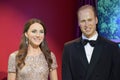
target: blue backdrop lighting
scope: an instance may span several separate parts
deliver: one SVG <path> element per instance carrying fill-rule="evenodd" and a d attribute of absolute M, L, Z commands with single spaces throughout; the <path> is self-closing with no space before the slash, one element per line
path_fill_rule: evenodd
<path fill-rule="evenodd" d="M 103 36 L 109 39 L 118 43 L 120 43 L 120 0 L 98 0 L 97 4 L 98 16 L 99 21 L 98 25 L 99 33 Z"/>

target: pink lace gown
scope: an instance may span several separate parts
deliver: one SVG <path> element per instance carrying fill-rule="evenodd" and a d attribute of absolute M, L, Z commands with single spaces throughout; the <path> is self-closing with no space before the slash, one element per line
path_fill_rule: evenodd
<path fill-rule="evenodd" d="M 47 62 L 46 61 L 45 57 L 43 53 L 40 54 L 35 56 L 27 56 L 25 60 L 25 65 L 20 71 L 19 69 L 17 74 L 18 75 L 16 79 L 19 80 L 48 80 L 49 71 Z M 17 51 L 13 53 L 12 53 L 9 58 L 8 65 L 8 72 L 11 72 L 16 73 L 16 64 L 15 57 L 17 53 Z M 52 53 L 51 54 L 53 61 L 52 65 L 52 69 L 55 69 L 59 66 L 57 64 L 55 55 Z"/>

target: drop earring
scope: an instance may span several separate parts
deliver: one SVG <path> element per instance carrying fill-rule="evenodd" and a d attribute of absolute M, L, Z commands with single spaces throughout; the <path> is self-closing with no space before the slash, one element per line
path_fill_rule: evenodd
<path fill-rule="evenodd" d="M 26 45 L 28 45 L 28 38 L 26 38 L 25 41 Z"/>

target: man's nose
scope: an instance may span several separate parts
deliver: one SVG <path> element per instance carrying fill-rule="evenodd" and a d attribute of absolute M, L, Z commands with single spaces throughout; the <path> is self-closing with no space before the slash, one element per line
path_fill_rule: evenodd
<path fill-rule="evenodd" d="M 88 26 L 89 22 L 87 21 L 85 21 L 85 25 Z"/>

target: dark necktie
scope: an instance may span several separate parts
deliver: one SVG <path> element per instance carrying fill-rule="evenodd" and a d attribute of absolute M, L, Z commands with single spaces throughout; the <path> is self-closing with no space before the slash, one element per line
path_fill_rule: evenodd
<path fill-rule="evenodd" d="M 86 45 L 88 42 L 93 48 L 95 46 L 96 42 L 95 40 L 91 40 L 83 39 L 82 42 L 83 45 Z"/>

